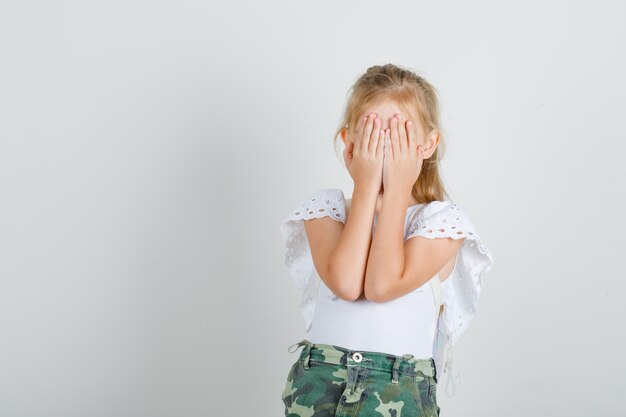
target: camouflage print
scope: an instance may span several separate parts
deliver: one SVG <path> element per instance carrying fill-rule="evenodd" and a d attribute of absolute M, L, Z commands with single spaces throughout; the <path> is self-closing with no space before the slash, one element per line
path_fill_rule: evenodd
<path fill-rule="evenodd" d="M 304 346 L 298 358 L 290 368 L 282 395 L 286 417 L 438 417 L 441 409 L 437 404 L 435 363 L 433 358 L 419 359 L 410 354 L 399 356 L 378 352 L 350 350 L 340 346 L 324 344 L 314 344 L 305 339 L 289 348 Z"/>

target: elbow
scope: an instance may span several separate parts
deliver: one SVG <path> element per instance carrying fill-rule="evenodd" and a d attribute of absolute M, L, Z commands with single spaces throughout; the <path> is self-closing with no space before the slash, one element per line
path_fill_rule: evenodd
<path fill-rule="evenodd" d="M 340 286 L 335 286 L 335 288 L 331 290 L 337 297 L 345 301 L 351 301 L 349 302 L 356 301 L 360 297 L 361 291 L 356 289 L 344 288 Z"/>
<path fill-rule="evenodd" d="M 364 289 L 364 295 L 367 300 L 376 303 L 383 303 L 389 301 L 388 295 L 388 291 L 384 288 L 379 285 L 379 286 L 366 285 Z"/>
<path fill-rule="evenodd" d="M 367 269 L 364 285 L 364 295 L 367 300 L 376 303 L 383 303 L 391 301 L 397 297 L 398 287 L 402 278 L 402 270 L 394 270 L 388 266 L 380 270 L 375 270 L 372 268 Z"/>
<path fill-rule="evenodd" d="M 333 282 L 332 289 L 329 285 L 329 289 L 339 298 L 346 301 L 355 301 L 360 297 L 363 290 L 362 285 L 352 285 L 349 283 L 357 282 L 357 280 L 341 279 L 338 277 L 331 275 L 330 276 L 332 284 Z"/>
<path fill-rule="evenodd" d="M 337 291 L 339 292 L 334 294 L 342 300 L 351 302 L 355 301 L 360 297 L 360 293 L 358 294 L 357 295 L 357 291 Z"/>
<path fill-rule="evenodd" d="M 345 301 L 355 301 L 360 298 L 363 291 L 363 276 L 355 277 L 350 276 L 350 271 L 338 272 L 329 268 L 326 274 L 328 278 L 326 281 L 329 289 L 338 297 Z"/>
<path fill-rule="evenodd" d="M 390 301 L 396 298 L 395 293 L 397 292 L 395 287 L 397 286 L 400 279 L 399 275 L 386 272 L 381 275 L 376 276 L 372 275 L 366 276 L 364 288 L 364 295 L 367 300 L 376 303 L 382 303 Z"/>
<path fill-rule="evenodd" d="M 343 285 L 339 282 L 335 281 L 337 290 L 335 293 L 335 295 L 343 300 L 348 301 L 356 301 L 361 295 L 362 291 L 362 287 L 354 285 L 354 286 Z"/>

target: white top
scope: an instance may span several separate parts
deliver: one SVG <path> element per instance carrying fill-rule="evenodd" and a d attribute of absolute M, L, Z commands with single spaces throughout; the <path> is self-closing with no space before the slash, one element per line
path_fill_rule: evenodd
<path fill-rule="evenodd" d="M 437 321 L 437 312 L 430 280 L 415 290 L 388 302 L 376 303 L 362 298 L 355 301 L 347 301 L 337 297 L 327 286 L 320 278 L 318 282 L 319 287 L 315 303 L 316 305 L 311 325 L 306 338 L 312 342 L 336 345 L 355 350 L 383 352 L 400 356 L 406 353 L 411 353 L 417 358 L 429 358 L 434 356 L 433 346 Z M 409 206 L 405 219 L 404 236 L 408 233 L 409 220 L 417 209 L 424 205 L 424 204 Z M 378 216 L 374 215 L 374 230 Z"/>
<path fill-rule="evenodd" d="M 417 358 L 427 358 L 434 357 L 433 346 L 437 321 L 434 298 L 429 281 L 417 289 L 403 296 L 384 303 L 374 303 L 362 298 L 351 302 L 336 297 L 321 279 L 314 317 L 307 339 L 315 343 L 331 344 L 354 350 L 384 352 L 399 356 L 410 352 Z"/>
<path fill-rule="evenodd" d="M 439 238 L 465 239 L 457 254 L 456 265 L 452 274 L 441 283 L 441 295 L 444 308 L 438 321 L 435 334 L 436 346 L 433 352 L 438 374 L 451 366 L 451 359 L 445 355 L 467 328 L 469 323 L 476 315 L 478 298 L 483 286 L 483 275 L 491 269 L 494 262 L 491 253 L 483 243 L 464 210 L 456 203 L 449 201 L 432 201 L 432 202 L 409 207 L 406 221 L 405 240 L 417 236 L 422 236 L 430 239 Z M 341 189 L 323 189 L 314 193 L 293 209 L 287 217 L 281 222 L 280 229 L 286 249 L 285 263 L 288 268 L 294 285 L 302 291 L 302 295 L 299 310 L 305 321 L 305 331 L 311 335 L 314 316 L 317 324 L 327 319 L 328 310 L 321 307 L 322 312 L 319 316 L 315 315 L 316 306 L 323 298 L 325 286 L 315 270 L 303 221 L 327 216 L 345 224 L 346 216 L 345 197 Z M 413 316 L 414 330 L 419 334 L 424 327 L 420 322 L 428 318 Z M 363 340 L 355 348 L 366 350 L 361 344 L 370 343 Z M 331 299 L 337 296 L 329 292 L 326 298 Z M 402 301 L 394 305 L 408 308 Z M 374 334 L 370 331 L 367 336 L 375 339 Z M 410 300 L 413 295 L 407 294 L 406 300 Z M 323 322 L 320 327 L 330 325 Z M 408 333 L 405 327 L 404 332 L 408 338 Z M 329 344 L 343 345 L 337 342 Z"/>

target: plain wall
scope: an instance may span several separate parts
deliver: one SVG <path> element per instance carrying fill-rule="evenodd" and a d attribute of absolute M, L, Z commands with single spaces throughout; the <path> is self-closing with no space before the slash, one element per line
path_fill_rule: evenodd
<path fill-rule="evenodd" d="M 333 133 L 338 124 L 349 87 L 368 66 L 390 62 L 409 68 L 426 77 L 439 90 L 447 151 L 441 169 L 452 199 L 464 207 L 495 259 L 495 267 L 486 275 L 476 318 L 454 349 L 457 394 L 448 398 L 443 381 L 438 392 L 442 416 L 622 416 L 626 342 L 624 332 L 626 276 L 621 267 L 625 245 L 626 130 L 624 126 L 626 5 L 623 1 L 427 2 L 159 1 L 3 1 L 0 5 L 0 417 L 22 417 L 283 415 L 280 395 L 295 355 L 286 349 L 304 336 L 304 322 L 297 309 L 300 296 L 286 270 L 279 224 L 293 208 L 317 189 L 335 187 L 351 196 L 351 179 L 333 149 Z"/>

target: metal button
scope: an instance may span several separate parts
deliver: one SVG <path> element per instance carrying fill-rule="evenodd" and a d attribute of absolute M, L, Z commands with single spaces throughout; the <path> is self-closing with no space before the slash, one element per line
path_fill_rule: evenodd
<path fill-rule="evenodd" d="M 358 363 L 362 361 L 362 355 L 358 352 L 354 352 L 352 356 L 353 360 Z"/>

